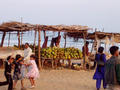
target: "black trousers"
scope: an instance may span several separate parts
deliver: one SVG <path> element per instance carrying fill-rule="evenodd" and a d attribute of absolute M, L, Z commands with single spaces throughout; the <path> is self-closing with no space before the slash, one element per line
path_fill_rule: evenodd
<path fill-rule="evenodd" d="M 9 85 L 8 88 L 8 90 L 13 90 L 13 80 L 11 76 L 12 75 L 9 75 L 5 74 L 6 80 L 5 82 L 0 82 L 0 86 Z"/>

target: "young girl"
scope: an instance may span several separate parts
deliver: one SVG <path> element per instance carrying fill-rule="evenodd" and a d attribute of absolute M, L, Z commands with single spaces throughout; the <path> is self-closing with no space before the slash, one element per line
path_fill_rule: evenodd
<path fill-rule="evenodd" d="M 31 88 L 34 88 L 35 86 L 35 79 L 39 77 L 39 71 L 36 64 L 35 59 L 36 59 L 34 55 L 31 55 L 30 58 L 29 64 L 26 64 L 26 65 L 28 68 L 28 74 L 27 72 L 26 77 L 30 79 L 31 85 L 30 89 Z"/>
<path fill-rule="evenodd" d="M 14 82 L 13 86 L 14 90 L 16 87 L 16 83 L 17 85 L 18 80 L 21 80 L 21 89 L 25 88 L 24 87 L 22 81 L 21 67 L 24 63 L 23 64 L 22 56 L 18 54 L 17 53 L 16 58 L 14 62 L 14 66 L 15 65 L 13 78 Z"/>

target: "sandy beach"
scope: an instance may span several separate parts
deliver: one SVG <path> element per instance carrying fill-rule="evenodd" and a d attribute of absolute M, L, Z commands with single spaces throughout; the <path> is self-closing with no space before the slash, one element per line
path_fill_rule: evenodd
<path fill-rule="evenodd" d="M 84 70 L 79 71 L 64 69 L 62 70 L 44 70 L 40 71 L 40 77 L 37 81 L 36 79 L 36 87 L 33 89 L 32 90 L 92 90 L 96 90 L 95 86 L 95 82 L 96 81 L 92 80 L 92 77 L 94 73 L 94 71 L 82 71 Z M 5 80 L 4 75 L 3 69 L 1 69 L 0 72 L 0 81 L 4 81 Z M 32 89 L 29 89 L 30 83 L 28 79 L 25 80 L 25 85 L 27 89 L 28 90 L 30 90 Z M 0 90 L 7 90 L 7 86 L 2 86 L 4 87 L 0 87 Z M 15 90 L 20 90 L 20 81 L 17 85 L 17 89 Z M 105 89 L 100 89 L 103 90 Z"/>

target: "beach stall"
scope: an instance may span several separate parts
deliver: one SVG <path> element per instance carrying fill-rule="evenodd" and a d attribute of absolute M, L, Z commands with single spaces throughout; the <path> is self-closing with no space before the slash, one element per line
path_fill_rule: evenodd
<path fill-rule="evenodd" d="M 87 26 L 75 25 L 68 25 L 70 26 L 62 25 L 37 25 L 39 24 L 35 25 L 26 23 L 18 22 L 6 22 L 8 23 L 4 23 L 0 25 L 0 30 L 3 34 L 0 46 L 3 47 L 3 45 L 6 34 L 9 34 L 8 45 L 10 44 L 10 35 L 14 34 L 12 33 L 13 31 L 15 35 L 16 33 L 18 37 L 18 45 L 19 49 L 23 47 L 20 46 L 22 46 L 23 36 L 24 32 L 28 32 L 34 30 L 35 32 L 35 34 L 33 38 L 34 38 L 34 43 L 33 48 L 34 46 L 34 52 L 38 51 L 37 52 L 38 56 L 38 65 L 40 70 L 42 68 L 41 63 L 42 65 L 42 60 L 50 59 L 47 57 L 46 59 L 42 53 L 43 51 L 47 49 L 44 48 L 51 49 L 48 47 L 46 47 L 47 42 L 47 38 L 49 37 L 45 36 L 45 33 L 47 31 L 49 31 L 58 32 L 58 36 L 57 38 L 53 38 L 52 41 L 50 48 L 51 46 L 52 48 L 53 49 L 58 52 L 59 51 L 63 52 L 62 51 L 62 50 L 64 51 L 66 50 L 66 51 L 70 52 L 71 51 L 73 50 L 74 52 L 75 50 L 78 51 L 80 51 L 74 48 L 73 48 L 70 50 L 69 48 L 65 48 L 66 49 L 65 50 L 63 48 L 59 48 L 60 36 L 60 32 L 75 33 L 81 33 L 84 38 L 84 42 L 86 42 L 86 39 L 88 30 L 90 30 L 92 29 Z M 44 36 L 45 41 L 42 47 L 41 46 L 41 37 Z M 38 34 L 38 45 L 36 45 L 35 40 L 36 42 L 36 34 Z M 44 35 L 41 36 L 41 31 L 43 31 L 44 33 Z M 66 42 L 65 43 L 65 47 L 66 47 Z M 36 46 L 37 46 L 37 50 L 36 51 Z M 54 58 L 57 59 L 57 56 Z M 52 64 L 54 63 L 56 62 L 52 62 Z M 69 58 L 68 56 L 67 60 Z M 66 34 L 65 37 L 66 39 Z M 52 51 L 51 53 L 53 53 Z M 61 55 L 60 53 L 59 55 Z M 54 59 L 53 57 L 52 59 Z M 54 47 L 55 46 L 57 47 Z M 2 59 L 2 56 L 1 57 Z"/>
<path fill-rule="evenodd" d="M 95 55 L 99 47 L 102 46 L 105 48 L 105 54 L 107 55 L 107 59 L 110 58 L 109 50 L 110 46 L 114 45 L 118 45 L 119 47 L 120 39 L 120 33 L 113 33 L 105 32 L 97 31 L 95 28 L 94 32 L 90 33 L 92 32 L 88 32 L 87 37 L 86 35 L 86 40 L 87 40 L 91 43 L 89 58 L 90 61 L 94 61 L 95 59 Z M 80 34 L 82 33 L 78 33 L 72 32 L 74 33 L 68 32 L 64 34 L 71 38 L 74 38 L 75 41 L 78 41 L 80 39 L 84 39 L 84 36 Z"/>

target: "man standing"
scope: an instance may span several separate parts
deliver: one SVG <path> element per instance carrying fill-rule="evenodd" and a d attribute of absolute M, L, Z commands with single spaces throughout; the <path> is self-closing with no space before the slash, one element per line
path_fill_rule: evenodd
<path fill-rule="evenodd" d="M 4 82 L 0 82 L 0 86 L 6 85 L 10 85 L 8 87 L 8 90 L 13 90 L 13 81 L 11 73 L 12 69 L 12 64 L 14 60 L 11 56 L 8 56 L 7 60 L 5 62 L 5 70 L 4 74 L 6 78 L 6 81 Z"/>
<path fill-rule="evenodd" d="M 105 79 L 107 86 L 107 90 L 120 90 L 120 60 L 118 59 L 119 53 L 119 48 L 117 46 L 113 46 L 110 48 L 110 52 L 112 56 L 106 63 L 105 66 Z"/>
<path fill-rule="evenodd" d="M 89 54 L 89 50 L 88 45 L 89 47 L 89 42 L 87 40 L 86 42 L 82 49 L 83 57 L 84 60 L 83 64 L 87 66 L 84 67 L 89 68 L 90 68 L 90 62 L 88 58 Z"/>
<path fill-rule="evenodd" d="M 32 53 L 32 49 L 30 48 L 28 43 L 25 43 L 24 56 L 24 61 L 23 59 L 24 63 L 24 64 L 28 64 L 29 60 L 30 60 L 30 56 Z M 21 72 L 22 78 L 21 83 L 22 87 L 21 90 L 26 90 L 26 88 L 24 86 L 24 79 L 26 74 L 26 70 L 27 72 L 28 70 L 25 65 L 22 65 Z"/>
<path fill-rule="evenodd" d="M 28 63 L 28 62 L 30 59 L 30 55 L 32 54 L 32 50 L 29 46 L 29 43 L 25 43 L 24 56 L 24 62 L 27 63 Z"/>

